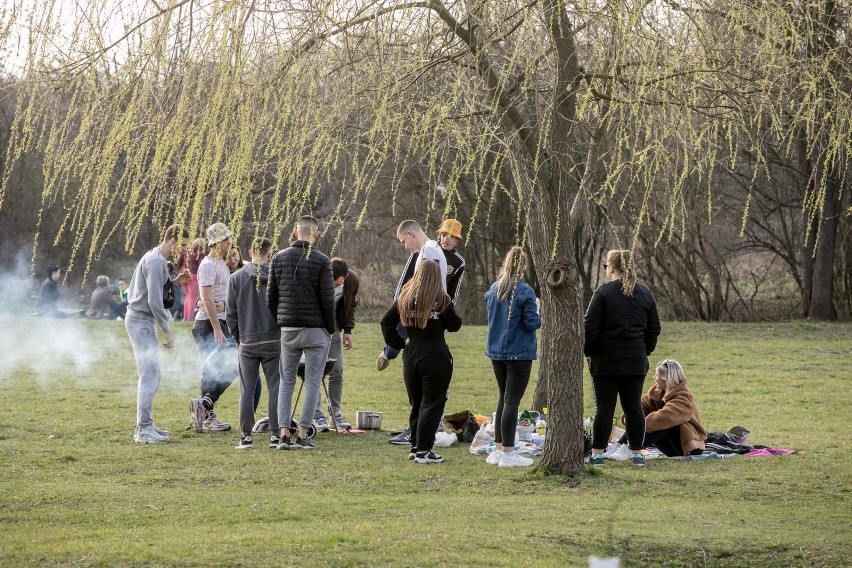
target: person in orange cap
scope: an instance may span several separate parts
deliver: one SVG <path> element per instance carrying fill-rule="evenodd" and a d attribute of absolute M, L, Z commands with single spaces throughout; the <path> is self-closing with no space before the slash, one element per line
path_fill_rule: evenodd
<path fill-rule="evenodd" d="M 457 304 L 460 292 L 462 279 L 465 266 L 465 260 L 457 251 L 456 246 L 462 239 L 462 225 L 457 219 L 448 219 L 443 222 L 438 231 L 438 241 L 445 255 L 447 264 L 447 273 L 446 278 L 447 292 L 455 306 Z"/>

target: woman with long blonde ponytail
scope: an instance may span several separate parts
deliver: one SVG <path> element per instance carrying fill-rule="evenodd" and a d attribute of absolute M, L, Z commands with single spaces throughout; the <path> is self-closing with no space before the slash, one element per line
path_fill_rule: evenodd
<path fill-rule="evenodd" d="M 620 399 L 624 413 L 627 438 L 633 465 L 645 466 L 645 460 L 640 451 L 643 446 L 645 422 L 641 401 L 644 379 L 649 369 L 648 356 L 654 351 L 661 328 L 654 297 L 647 287 L 637 282 L 634 255 L 630 250 L 610 250 L 603 266 L 609 281 L 598 288 L 594 293 L 584 318 L 585 326 L 584 354 L 588 357 L 595 396 L 596 413 L 593 426 L 592 454 L 589 460 L 593 465 L 603 465 L 607 444 L 612 428 L 616 399 Z"/>

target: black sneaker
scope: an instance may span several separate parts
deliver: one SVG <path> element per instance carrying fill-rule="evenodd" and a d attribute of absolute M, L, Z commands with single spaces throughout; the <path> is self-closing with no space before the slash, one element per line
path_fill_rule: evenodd
<path fill-rule="evenodd" d="M 290 436 L 283 436 L 279 438 L 279 443 L 274 447 L 278 450 L 288 450 L 292 447 Z"/>
<path fill-rule="evenodd" d="M 270 441 L 269 448 L 272 449 L 277 449 L 277 446 L 280 442 L 280 437 L 276 435 L 271 435 L 270 437 Z"/>
<path fill-rule="evenodd" d="M 409 428 L 407 428 L 398 435 L 390 439 L 389 443 L 396 445 L 409 445 L 411 442 L 411 433 Z"/>
<path fill-rule="evenodd" d="M 235 447 L 235 449 L 252 449 L 253 440 L 251 436 L 241 436 L 238 443 Z"/>
<path fill-rule="evenodd" d="M 437 454 L 430 450 L 431 451 L 418 451 L 415 456 L 414 461 L 419 464 L 441 463 L 443 461 L 443 457 Z"/>
<path fill-rule="evenodd" d="M 416 457 L 417 452 L 417 448 L 413 447 L 412 447 L 408 456 L 409 461 L 410 460 L 414 460 Z"/>
<path fill-rule="evenodd" d="M 312 450 L 316 448 L 309 439 L 297 437 L 297 439 L 295 443 L 291 445 L 291 449 Z"/>

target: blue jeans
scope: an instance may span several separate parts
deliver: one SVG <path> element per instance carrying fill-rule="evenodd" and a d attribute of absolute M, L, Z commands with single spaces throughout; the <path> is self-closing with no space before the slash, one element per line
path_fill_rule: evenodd
<path fill-rule="evenodd" d="M 389 360 L 393 360 L 399 355 L 400 351 L 386 344 L 383 349 L 384 356 Z M 400 321 L 397 325 L 397 330 L 403 339 L 407 339 L 407 331 Z"/>

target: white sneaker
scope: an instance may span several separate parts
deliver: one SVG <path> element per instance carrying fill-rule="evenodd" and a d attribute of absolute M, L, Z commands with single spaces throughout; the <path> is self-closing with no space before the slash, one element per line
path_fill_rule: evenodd
<path fill-rule="evenodd" d="M 495 449 L 489 455 L 486 460 L 486 464 L 495 465 L 499 465 L 500 459 L 503 454 L 502 450 Z"/>
<path fill-rule="evenodd" d="M 632 452 L 628 448 L 627 444 L 621 444 L 613 451 L 605 455 L 606 458 L 616 461 L 623 461 L 628 460 L 631 456 Z"/>
<path fill-rule="evenodd" d="M 609 442 L 607 446 L 604 450 L 602 454 L 604 458 L 608 457 L 611 454 L 615 452 L 621 448 L 621 444 L 614 442 Z"/>
<path fill-rule="evenodd" d="M 163 436 L 156 431 L 153 426 L 148 426 L 143 428 L 137 427 L 134 436 L 134 441 L 137 443 L 152 444 L 169 442 L 170 438 L 167 436 Z"/>
<path fill-rule="evenodd" d="M 527 467 L 533 465 L 533 459 L 524 457 L 515 452 L 510 453 L 502 453 L 498 465 L 500 467 Z"/>

